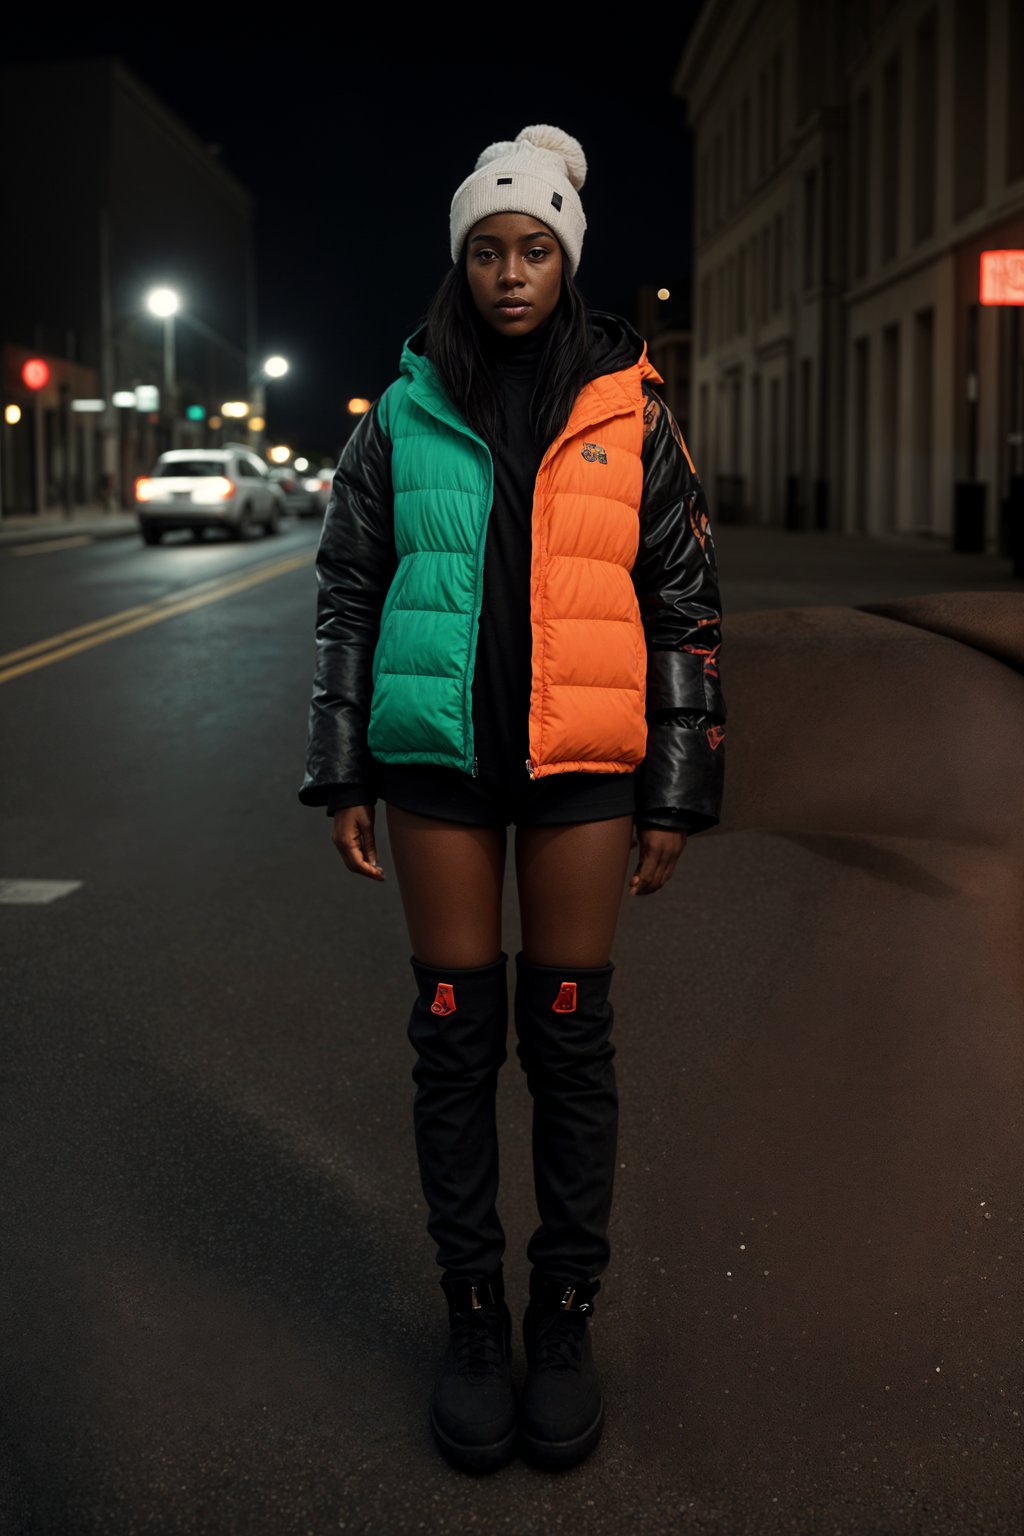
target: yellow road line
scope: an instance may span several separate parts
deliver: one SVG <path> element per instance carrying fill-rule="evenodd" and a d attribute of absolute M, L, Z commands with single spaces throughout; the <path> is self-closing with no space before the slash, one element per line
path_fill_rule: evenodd
<path fill-rule="evenodd" d="M 16 661 L 68 643 L 82 636 L 123 623 L 137 615 L 151 612 L 162 606 L 177 605 L 187 597 L 193 597 L 204 591 L 219 590 L 233 577 L 221 575 L 192 585 L 183 593 L 170 593 L 152 601 L 110 614 L 51 636 L 0 656 L 0 672 Z M 235 577 L 245 575 L 245 571 L 234 573 Z"/>
<path fill-rule="evenodd" d="M 18 556 L 52 552 L 90 544 L 94 541 L 90 536 L 80 535 L 57 539 L 52 539 L 36 544 L 12 547 L 11 554 Z"/>
<path fill-rule="evenodd" d="M 316 552 L 307 552 L 300 555 L 261 565 L 254 570 L 205 585 L 207 590 L 193 591 L 180 598 L 165 598 L 80 627 L 65 634 L 0 657 L 0 684 L 118 637 L 126 635 L 242 591 L 313 562 Z M 17 663 L 17 658 L 47 646 L 56 647 Z"/>

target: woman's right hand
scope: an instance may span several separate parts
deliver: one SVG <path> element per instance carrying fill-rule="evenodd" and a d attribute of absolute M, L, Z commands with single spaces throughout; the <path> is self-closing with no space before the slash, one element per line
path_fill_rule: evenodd
<path fill-rule="evenodd" d="M 374 832 L 375 808 L 371 805 L 357 805 L 338 810 L 334 815 L 332 825 L 332 840 L 348 868 L 353 872 L 379 881 L 385 879 L 383 868 L 377 861 Z"/>

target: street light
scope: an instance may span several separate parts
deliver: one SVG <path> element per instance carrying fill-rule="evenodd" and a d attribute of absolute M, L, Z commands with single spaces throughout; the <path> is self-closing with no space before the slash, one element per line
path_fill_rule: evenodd
<path fill-rule="evenodd" d="M 174 443 L 174 425 L 177 415 L 175 369 L 174 318 L 181 306 L 178 294 L 168 287 L 163 286 L 152 289 L 147 295 L 146 304 L 151 313 L 164 320 L 164 388 L 171 417 L 172 447 Z"/>

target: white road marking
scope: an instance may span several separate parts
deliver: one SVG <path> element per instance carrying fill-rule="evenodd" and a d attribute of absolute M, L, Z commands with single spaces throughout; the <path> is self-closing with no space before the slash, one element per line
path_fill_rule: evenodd
<path fill-rule="evenodd" d="M 79 880 L 0 879 L 0 904 L 47 904 L 69 894 L 82 886 L 83 882 Z"/>

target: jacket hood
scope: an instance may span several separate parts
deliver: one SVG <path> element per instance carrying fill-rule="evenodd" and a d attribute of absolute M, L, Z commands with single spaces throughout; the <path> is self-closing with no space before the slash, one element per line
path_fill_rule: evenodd
<path fill-rule="evenodd" d="M 611 312 L 588 308 L 588 326 L 590 341 L 590 357 L 586 383 L 605 374 L 616 373 L 635 365 L 640 367 L 641 378 L 660 384 L 663 380 L 647 355 L 647 343 L 638 331 L 623 317 Z M 427 327 L 423 322 L 406 340 L 403 346 L 400 365 L 401 372 L 414 377 L 421 371 Z"/>

